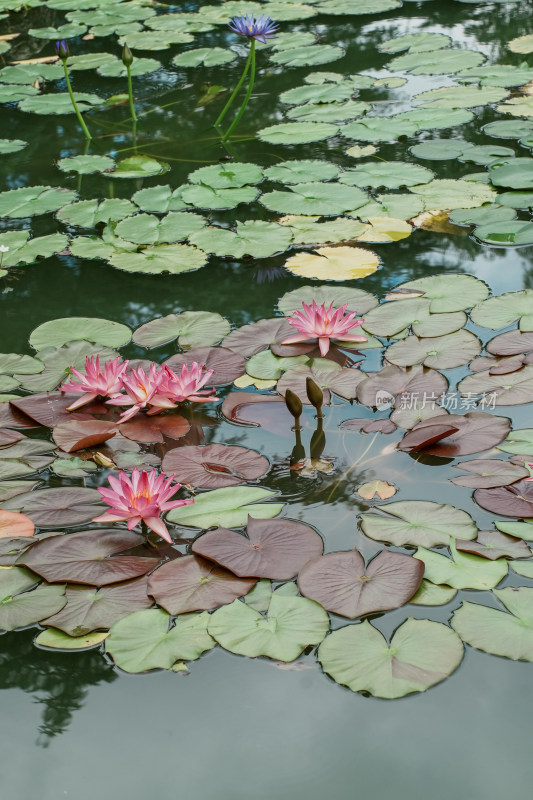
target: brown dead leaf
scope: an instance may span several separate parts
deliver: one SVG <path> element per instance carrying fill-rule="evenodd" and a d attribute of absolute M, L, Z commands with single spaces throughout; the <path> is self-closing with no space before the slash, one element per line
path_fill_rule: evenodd
<path fill-rule="evenodd" d="M 48 56 L 22 60 L 16 60 L 9 63 L 16 65 L 21 65 L 30 64 L 28 65 L 37 64 L 48 64 L 58 62 L 60 58 L 56 55 L 52 56 Z"/>
<path fill-rule="evenodd" d="M 398 288 L 386 294 L 384 300 L 389 301 L 407 299 L 422 297 L 424 294 L 424 292 L 419 290 Z"/>
<path fill-rule="evenodd" d="M 0 41 L 11 41 L 15 39 L 20 36 L 20 33 L 8 33 L 10 34 L 6 34 L 0 35 Z"/>
<path fill-rule="evenodd" d="M 372 500 L 377 495 L 382 501 L 391 497 L 397 492 L 397 488 L 387 482 L 380 480 L 376 480 L 374 481 L 368 482 L 359 487 L 357 491 L 360 496 L 368 500 Z"/>
<path fill-rule="evenodd" d="M 458 236 L 468 236 L 469 233 L 468 228 L 457 226 L 449 222 L 449 212 L 441 210 L 431 210 L 420 213 L 409 221 L 417 228 L 437 233 L 450 234 Z"/>

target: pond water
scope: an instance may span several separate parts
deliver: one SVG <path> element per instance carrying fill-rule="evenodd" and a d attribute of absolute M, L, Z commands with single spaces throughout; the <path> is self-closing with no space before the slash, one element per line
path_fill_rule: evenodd
<path fill-rule="evenodd" d="M 2 795 L 7 798 L 153 797 L 162 800 L 186 793 L 202 800 L 234 798 L 414 797 L 522 798 L 533 780 L 529 751 L 532 599 L 525 596 L 515 628 L 476 624 L 474 634 L 449 627 L 452 615 L 466 603 L 506 611 L 507 607 L 490 589 L 533 588 L 533 573 L 524 520 L 533 518 L 533 483 L 521 482 L 518 512 L 498 497 L 473 499 L 473 491 L 505 491 L 497 484 L 454 485 L 465 459 L 513 460 L 514 482 L 528 475 L 523 463 L 533 461 L 531 356 L 533 349 L 532 173 L 526 162 L 533 146 L 533 44 L 507 44 L 530 31 L 533 2 L 327 0 L 319 4 L 222 2 L 215 5 L 61 0 L 28 3 L 0 0 L 0 13 L 2 140 L 22 140 L 21 149 L 0 154 L 0 245 L 8 246 L 0 266 L 1 352 L 44 357 L 45 368 L 6 368 L 0 355 L 0 508 L 34 517 L 38 535 L 87 530 L 102 506 L 61 525 L 69 498 L 48 507 L 48 518 L 16 498 L 47 489 L 103 486 L 113 471 L 91 461 L 85 476 L 56 462 L 102 451 L 124 468 L 157 466 L 168 449 L 218 444 L 257 450 L 271 462 L 249 485 L 265 487 L 261 515 L 273 517 L 264 503 L 282 504 L 281 517 L 310 525 L 322 535 L 325 554 L 356 548 L 367 562 L 382 550 L 425 558 L 426 577 L 442 588 L 455 580 L 430 558 L 448 555 L 447 536 L 469 539 L 500 524 L 516 536 L 508 559 L 475 558 L 471 576 L 435 605 L 393 602 L 385 613 L 328 616 L 333 630 L 370 624 L 387 638 L 409 618 L 437 622 L 457 643 L 442 646 L 442 665 L 436 665 L 438 642 L 422 643 L 403 677 L 430 687 L 395 699 L 371 696 L 372 666 L 360 691 L 352 691 L 318 662 L 316 640 L 302 640 L 301 657 L 246 658 L 217 645 L 177 669 L 130 673 L 116 666 L 103 644 L 73 653 L 33 644 L 45 626 L 24 624 L 3 633 L 0 665 L 3 717 Z M 184 312 L 210 312 L 206 324 L 192 333 L 193 346 L 217 346 L 232 329 L 279 316 L 278 301 L 291 291 L 288 314 L 321 287 L 318 303 L 347 288 L 349 308 L 370 315 L 360 356 L 340 354 L 345 370 L 360 359 L 363 373 L 379 372 L 387 345 L 389 362 L 426 374 L 446 377 L 445 409 L 455 416 L 477 411 L 503 420 L 503 434 L 478 432 L 480 446 L 437 455 L 430 448 L 456 431 L 436 419 L 433 442 L 403 451 L 395 447 L 426 412 L 400 417 L 391 434 L 338 427 L 349 419 L 386 420 L 391 408 L 376 408 L 354 389 L 334 394 L 324 409 L 323 435 L 311 404 L 302 411 L 301 449 L 295 448 L 294 421 L 282 403 L 247 405 L 238 420 L 218 402 L 184 414 L 193 427 L 186 437 L 147 445 L 121 436 L 124 452 L 101 439 L 91 450 L 54 453 L 66 404 L 46 427 L 13 411 L 10 399 L 56 389 L 70 364 L 53 349 L 87 336 L 89 350 L 75 350 L 79 369 L 89 351 L 160 362 L 181 351 L 178 332 L 137 336 L 116 342 L 99 338 L 83 320 L 67 334 L 60 324 L 29 337 L 43 323 L 70 317 L 109 319 L 134 330 L 155 319 Z M 257 79 L 245 115 L 227 145 L 213 125 L 244 66 L 249 44 L 224 24 L 247 9 L 279 19 L 280 42 L 257 47 Z M 276 379 L 301 395 L 309 362 L 302 350 L 289 371 L 280 356 L 253 362 L 216 387 L 220 398 L 242 390 L 276 397 Z M 524 338 L 523 359 L 500 384 L 494 375 L 461 396 L 456 383 L 498 363 L 472 365 L 486 342 L 519 326 Z M 375 310 L 394 286 L 436 275 L 447 279 L 388 305 L 416 303 L 426 290 L 437 305 L 418 313 L 434 345 L 421 356 L 406 349 L 416 338 L 417 313 L 400 322 Z M 88 144 L 69 105 L 58 115 L 53 96 L 67 92 L 62 64 L 38 61 L 55 53 L 55 39 L 67 39 L 72 60 L 68 62 L 74 92 L 99 95 L 84 117 L 94 139 Z M 298 179 L 268 175 L 219 184 L 188 177 L 198 168 L 251 164 L 265 170 L 292 160 L 317 161 L 297 167 Z M 379 505 L 407 501 L 433 503 L 402 541 L 379 531 Z M 279 221 L 285 223 L 248 238 L 242 255 L 216 232 L 250 220 Z M 167 559 L 190 551 L 191 540 L 218 522 L 181 523 L 179 509 L 169 528 L 179 544 L 163 551 Z M 118 62 L 124 38 L 134 52 L 133 86 L 138 123 L 133 129 Z M 51 444 L 13 468 L 5 449 L 14 444 L 9 430 Z M 134 200 L 105 227 L 82 200 Z M 461 86 L 458 95 L 436 95 L 436 106 L 390 122 L 388 118 L 420 108 L 419 93 Z M 397 490 L 391 498 L 365 500 L 357 489 L 379 479 Z M 108 172 L 132 156 L 152 175 L 117 178 Z M 166 212 L 185 213 L 180 235 L 153 232 Z M 396 178 L 393 161 L 433 171 L 423 179 Z M 306 183 L 311 220 L 285 216 L 304 214 L 290 187 Z M 202 267 L 171 275 L 160 260 L 170 244 L 175 262 Z M 82 155 L 111 157 L 104 169 L 62 160 Z M 214 64 L 195 66 L 179 57 L 202 47 Z M 61 238 L 25 250 L 21 232 Z M 217 188 L 249 191 L 248 201 L 218 200 Z M 519 292 L 506 308 L 485 305 L 490 295 Z M 42 205 L 41 187 L 61 187 L 70 193 Z M 317 232 L 324 219 L 346 225 L 347 234 Z M 316 193 L 318 184 L 337 187 L 331 208 Z M 316 357 L 311 364 L 322 389 L 332 385 Z M 434 322 L 477 306 L 469 320 Z M 326 260 L 336 256 L 341 274 L 331 281 Z M 190 482 L 200 493 L 232 484 Z M 443 513 L 438 503 L 467 513 L 473 520 Z M 299 128 L 264 130 L 303 120 L 311 132 Z M 365 119 L 388 119 L 364 134 Z M 37 186 L 30 199 L 9 192 Z M 471 646 L 480 629 L 490 644 Z M 96 54 L 92 63 L 75 64 L 82 54 Z M 444 353 L 440 336 L 466 336 L 450 340 Z M 350 114 L 344 103 L 365 103 Z M 376 150 L 349 154 L 354 145 Z M 412 43 L 390 41 L 413 33 Z M 358 279 L 345 270 L 361 265 Z M 431 519 L 441 533 L 431 539 Z"/>

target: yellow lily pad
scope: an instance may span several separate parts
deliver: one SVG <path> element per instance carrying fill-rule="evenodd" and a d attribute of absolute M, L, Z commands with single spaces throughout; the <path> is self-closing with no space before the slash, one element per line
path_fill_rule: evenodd
<path fill-rule="evenodd" d="M 288 270 L 299 277 L 341 281 L 363 278 L 373 273 L 378 269 L 380 262 L 379 257 L 373 251 L 362 248 L 347 246 L 329 247 L 318 248 L 314 253 L 302 252 L 288 259 L 285 266 Z"/>
<path fill-rule="evenodd" d="M 234 380 L 234 385 L 239 388 L 246 388 L 252 386 L 258 389 L 265 389 L 274 387 L 278 380 L 264 379 L 256 378 L 246 374 L 239 377 Z"/>
<path fill-rule="evenodd" d="M 385 217 L 368 217 L 369 226 L 365 232 L 356 238 L 360 242 L 383 243 L 395 242 L 408 237 L 412 231 L 412 226 L 407 222 L 400 219 Z"/>
<path fill-rule="evenodd" d="M 354 145 L 344 152 L 348 155 L 354 158 L 359 158 L 369 156 L 374 154 L 377 152 L 377 148 L 373 145 L 359 146 L 361 145 Z"/>
<path fill-rule="evenodd" d="M 508 43 L 508 47 L 511 51 L 515 53 L 528 54 L 533 52 L 533 34 L 526 34 L 513 39 Z"/>

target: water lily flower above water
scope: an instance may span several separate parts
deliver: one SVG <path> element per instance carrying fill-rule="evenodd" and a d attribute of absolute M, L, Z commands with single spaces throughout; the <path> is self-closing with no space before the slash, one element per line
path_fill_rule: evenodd
<path fill-rule="evenodd" d="M 175 475 L 167 476 L 163 473 L 158 474 L 155 468 L 149 473 L 134 468 L 130 479 L 124 471 L 119 472 L 118 477 L 112 476 L 108 478 L 111 488 L 102 487 L 98 488 L 104 502 L 111 508 L 91 521 L 105 523 L 127 521 L 127 527 L 130 531 L 141 522 L 168 542 L 173 543 L 167 528 L 160 515 L 167 510 L 194 503 L 194 499 L 169 501 L 181 487 L 181 483 L 172 484 Z"/>
<path fill-rule="evenodd" d="M 120 417 L 120 422 L 124 422 L 130 419 L 140 410 L 148 407 L 147 414 L 154 414 L 166 409 L 176 408 L 172 399 L 165 395 L 161 389 L 162 379 L 166 378 L 166 367 L 159 368 L 156 364 L 152 363 L 147 373 L 141 366 L 137 369 L 132 368 L 129 373 L 122 378 L 122 388 L 125 392 L 116 395 L 106 402 L 110 405 L 130 406 Z"/>
<path fill-rule="evenodd" d="M 255 19 L 253 15 L 244 15 L 246 16 L 234 17 L 229 21 L 229 26 L 232 31 L 251 39 L 254 39 L 264 44 L 267 39 L 276 38 L 276 33 L 279 27 L 275 21 L 268 17 L 262 15 Z"/>
<path fill-rule="evenodd" d="M 293 312 L 293 317 L 286 320 L 299 332 L 284 339 L 280 344 L 291 344 L 303 342 L 317 338 L 322 358 L 326 355 L 329 349 L 331 339 L 358 343 L 367 341 L 367 337 L 360 334 L 350 333 L 350 331 L 360 326 L 364 321 L 363 319 L 355 320 L 356 312 L 346 313 L 347 304 L 333 311 L 333 303 L 326 309 L 325 302 L 319 307 L 314 299 L 311 306 L 302 301 L 303 311 L 297 310 Z"/>
<path fill-rule="evenodd" d="M 161 391 L 167 396 L 177 403 L 188 401 L 201 402 L 212 402 L 218 399 L 216 395 L 214 395 L 215 389 L 202 389 L 213 375 L 214 370 L 207 370 L 205 366 L 193 361 L 190 366 L 183 364 L 179 374 L 178 374 L 165 365 L 161 383 Z"/>
<path fill-rule="evenodd" d="M 79 380 L 61 384 L 60 390 L 66 392 L 83 393 L 81 397 L 72 403 L 66 410 L 72 411 L 92 401 L 97 397 L 110 397 L 121 391 L 123 378 L 128 367 L 128 361 L 122 362 L 118 355 L 115 359 L 106 362 L 101 366 L 98 354 L 96 357 L 92 356 L 86 358 L 85 369 L 85 375 L 71 366 L 70 372 Z"/>

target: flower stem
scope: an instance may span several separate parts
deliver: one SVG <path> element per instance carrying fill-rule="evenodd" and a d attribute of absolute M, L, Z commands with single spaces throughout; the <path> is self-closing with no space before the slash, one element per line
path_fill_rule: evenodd
<path fill-rule="evenodd" d="M 255 77 L 255 39 L 251 39 L 250 57 L 250 75 L 248 89 L 240 109 L 236 117 L 224 136 L 222 141 L 224 142 L 228 139 L 235 128 L 238 124 L 244 113 L 252 93 Z"/>
<path fill-rule="evenodd" d="M 244 70 L 239 81 L 219 116 L 214 124 L 214 127 L 218 127 L 222 121 L 235 99 L 243 84 L 251 64 L 252 56 L 252 50 L 255 40 L 252 40 L 252 47 L 248 56 Z"/>
<path fill-rule="evenodd" d="M 92 137 L 83 119 L 80 111 L 76 102 L 70 81 L 68 73 L 67 65 L 65 60 L 63 60 L 63 64 L 65 76 L 66 83 L 69 95 L 75 112 L 81 127 L 87 139 L 91 141 Z"/>
<path fill-rule="evenodd" d="M 128 65 L 127 68 L 128 89 L 129 99 L 129 103 L 131 115 L 132 119 L 134 123 L 137 121 L 137 117 L 135 111 L 134 103 L 133 98 L 132 81 L 131 70 L 131 66 Z"/>

